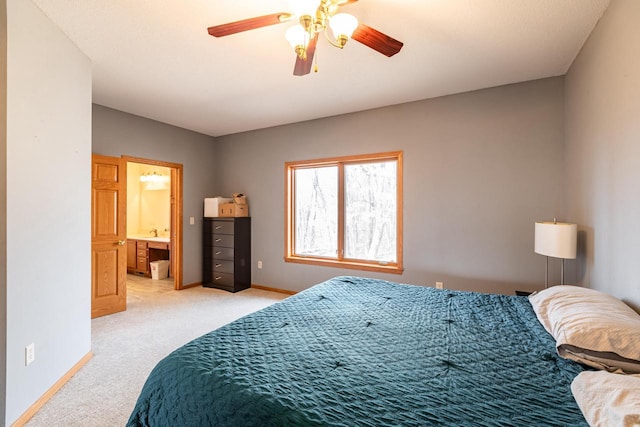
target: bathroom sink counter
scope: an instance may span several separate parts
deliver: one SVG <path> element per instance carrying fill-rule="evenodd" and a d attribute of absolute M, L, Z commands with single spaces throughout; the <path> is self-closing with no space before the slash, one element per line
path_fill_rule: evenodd
<path fill-rule="evenodd" d="M 159 260 L 171 260 L 171 241 L 169 237 L 157 237 L 140 234 L 127 235 L 127 272 L 131 274 L 143 275 L 147 277 L 151 277 L 151 272 L 150 263 Z"/>
<path fill-rule="evenodd" d="M 145 240 L 155 242 L 170 243 L 170 238 L 168 237 L 157 237 L 142 235 L 130 235 L 126 237 L 128 238 L 126 239 L 140 240 Z"/>

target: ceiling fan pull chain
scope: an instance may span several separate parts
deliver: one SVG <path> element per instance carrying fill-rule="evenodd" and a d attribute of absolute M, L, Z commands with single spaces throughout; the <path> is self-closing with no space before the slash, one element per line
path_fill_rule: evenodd
<path fill-rule="evenodd" d="M 318 71 L 318 66 L 317 61 L 318 55 L 316 54 L 313 59 L 314 61 L 314 72 L 317 73 Z"/>

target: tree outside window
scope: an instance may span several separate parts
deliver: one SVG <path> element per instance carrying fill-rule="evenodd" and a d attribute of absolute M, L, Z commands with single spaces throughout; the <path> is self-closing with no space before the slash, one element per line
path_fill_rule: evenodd
<path fill-rule="evenodd" d="M 286 245 L 285 261 L 295 262 L 388 272 L 400 274 L 402 270 L 401 248 L 402 236 L 402 152 L 393 152 L 356 156 L 285 163 L 287 204 Z"/>

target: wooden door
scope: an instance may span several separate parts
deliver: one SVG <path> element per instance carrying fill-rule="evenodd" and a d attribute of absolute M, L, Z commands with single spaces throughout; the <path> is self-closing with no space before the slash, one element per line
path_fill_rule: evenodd
<path fill-rule="evenodd" d="M 126 227 L 126 162 L 118 158 L 109 157 L 98 155 L 92 155 L 92 267 L 91 300 L 92 304 L 91 317 L 94 318 L 126 310 L 126 284 L 127 262 Z"/>
<path fill-rule="evenodd" d="M 182 284 L 180 276 L 177 272 L 178 260 L 181 259 L 179 248 L 180 247 L 176 244 L 178 240 L 177 236 L 178 230 L 177 200 L 176 199 L 178 191 L 178 169 L 175 168 L 171 168 L 170 197 L 170 246 L 170 274 L 174 279 L 174 286 L 177 291 L 182 288 Z"/>

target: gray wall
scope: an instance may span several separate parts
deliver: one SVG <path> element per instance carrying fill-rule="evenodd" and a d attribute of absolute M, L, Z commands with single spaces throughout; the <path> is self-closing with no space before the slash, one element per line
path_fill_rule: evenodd
<path fill-rule="evenodd" d="M 9 426 L 57 381 L 91 350 L 90 307 L 91 260 L 90 256 L 91 100 L 91 63 L 64 34 L 29 1 L 7 0 L 7 76 L 6 209 L 6 278 L 7 284 L 6 325 L 6 415 L 0 422 Z M 25 367 L 25 346 L 35 342 L 35 362 Z"/>
<path fill-rule="evenodd" d="M 511 293 L 517 288 L 537 290 L 544 284 L 544 258 L 533 253 L 533 230 L 535 220 L 563 218 L 563 78 L 551 78 L 284 126 L 216 138 L 216 191 L 224 196 L 238 191 L 248 195 L 252 220 L 253 283 L 297 291 L 336 275 L 354 274 L 434 287 L 435 280 L 444 281 L 445 287 L 479 291 Z M 295 264 L 284 262 L 284 162 L 289 161 L 388 151 L 404 150 L 404 274 L 400 276 Z M 263 260 L 263 270 L 256 269 L 257 260 Z"/>
<path fill-rule="evenodd" d="M 93 109 L 93 153 L 118 157 L 124 155 L 171 162 L 182 164 L 184 176 L 183 185 L 183 284 L 200 283 L 202 265 L 201 242 L 203 207 L 203 198 L 214 196 L 214 141 L 212 137 L 94 104 Z M 189 217 L 195 217 L 195 224 L 190 226 Z"/>
<path fill-rule="evenodd" d="M 640 276 L 637 271 L 640 257 L 640 119 L 640 27 L 638 23 L 640 4 L 637 0 L 614 0 L 611 4 L 573 64 L 566 78 L 566 192 L 570 217 L 580 225 L 580 257 L 576 272 L 579 282 L 622 298 L 640 308 Z"/>

